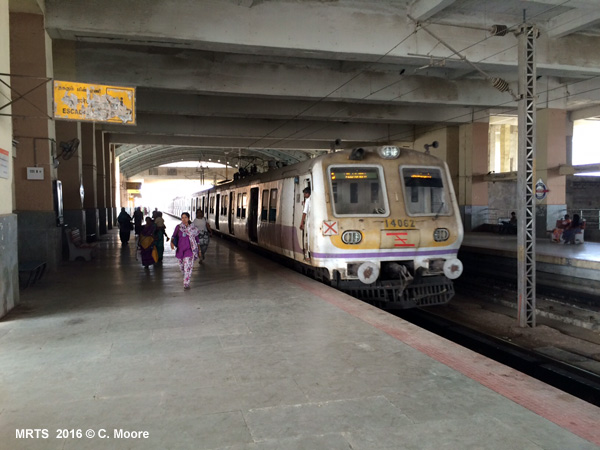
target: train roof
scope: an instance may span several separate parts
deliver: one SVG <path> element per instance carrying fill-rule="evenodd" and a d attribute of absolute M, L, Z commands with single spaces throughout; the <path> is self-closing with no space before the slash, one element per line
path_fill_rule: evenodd
<path fill-rule="evenodd" d="M 410 148 L 398 147 L 400 153 L 398 157 L 393 159 L 385 159 L 380 157 L 376 152 L 383 147 L 395 147 L 393 146 L 374 146 L 372 147 L 360 147 L 353 149 L 346 149 L 321 155 L 299 163 L 268 171 L 254 174 L 201 191 L 193 193 L 194 196 L 209 192 L 216 190 L 226 190 L 231 186 L 240 187 L 250 185 L 259 182 L 267 182 L 289 177 L 293 177 L 307 172 L 309 168 L 316 164 L 332 160 L 342 163 L 347 162 L 354 163 L 367 162 L 371 164 L 375 162 L 409 159 L 414 160 L 414 163 L 421 164 L 443 164 L 443 160 L 435 156 L 425 152 L 420 152 Z M 351 157 L 358 148 L 363 150 L 363 159 L 354 161 Z"/>

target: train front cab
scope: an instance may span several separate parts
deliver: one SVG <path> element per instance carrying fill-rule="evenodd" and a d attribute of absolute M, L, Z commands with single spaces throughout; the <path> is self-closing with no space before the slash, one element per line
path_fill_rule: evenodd
<path fill-rule="evenodd" d="M 447 167 L 441 160 L 421 153 L 402 149 L 402 157 L 383 158 L 380 151 L 365 151 L 360 159 L 350 160 L 342 155 L 334 155 L 323 163 L 324 184 L 327 205 L 322 222 L 321 231 L 313 245 L 312 254 L 316 259 L 315 264 L 326 266 L 335 285 L 360 297 L 371 296 L 375 302 L 394 303 L 400 307 L 445 303 L 454 295 L 451 279 L 457 278 L 462 271 L 462 265 L 456 257 L 463 235 L 458 209 Z"/>

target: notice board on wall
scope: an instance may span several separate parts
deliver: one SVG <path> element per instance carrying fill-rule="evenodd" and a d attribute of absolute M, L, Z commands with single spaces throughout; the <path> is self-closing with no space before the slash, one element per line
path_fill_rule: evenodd
<path fill-rule="evenodd" d="M 135 125 L 136 121 L 135 106 L 135 88 L 131 87 L 112 86 L 61 81 L 54 81 L 54 119 L 115 123 L 129 125 Z"/>
<path fill-rule="evenodd" d="M 1 148 L 0 149 L 0 178 L 4 178 L 8 179 L 9 177 L 9 157 L 10 155 L 8 151 Z"/>

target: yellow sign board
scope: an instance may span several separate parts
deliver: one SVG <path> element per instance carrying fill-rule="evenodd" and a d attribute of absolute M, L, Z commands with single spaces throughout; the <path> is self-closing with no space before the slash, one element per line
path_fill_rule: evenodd
<path fill-rule="evenodd" d="M 54 81 L 54 115 L 55 119 L 116 123 L 120 124 L 135 125 L 136 121 L 135 112 L 135 87 L 122 87 L 59 81 Z"/>

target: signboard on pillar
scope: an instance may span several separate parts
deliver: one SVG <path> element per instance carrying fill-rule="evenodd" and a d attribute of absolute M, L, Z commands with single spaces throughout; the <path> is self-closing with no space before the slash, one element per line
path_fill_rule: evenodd
<path fill-rule="evenodd" d="M 541 178 L 537 181 L 537 182 L 535 186 L 535 196 L 538 201 L 541 201 L 545 199 L 548 191 L 547 187 Z"/>
<path fill-rule="evenodd" d="M 54 81 L 54 119 L 114 123 L 128 125 L 136 125 L 135 100 L 135 88 L 129 87 L 112 86 L 61 81 Z"/>
<path fill-rule="evenodd" d="M 0 149 L 0 178 L 9 178 L 9 153 L 8 151 L 1 148 Z"/>

